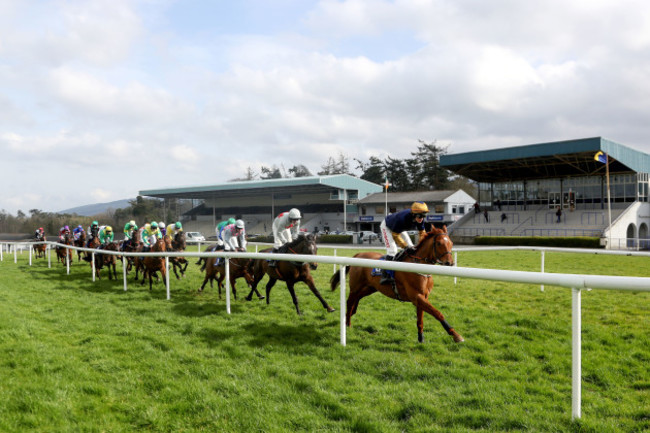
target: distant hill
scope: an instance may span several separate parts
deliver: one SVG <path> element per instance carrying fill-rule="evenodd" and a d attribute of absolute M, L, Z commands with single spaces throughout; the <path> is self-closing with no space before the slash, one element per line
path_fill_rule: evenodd
<path fill-rule="evenodd" d="M 81 206 L 64 210 L 59 211 L 56 213 L 76 214 L 82 216 L 92 216 L 103 213 L 109 209 L 117 209 L 126 208 L 130 206 L 129 201 L 135 200 L 135 198 L 131 199 L 118 200 L 112 202 L 104 203 L 99 203 Z"/>

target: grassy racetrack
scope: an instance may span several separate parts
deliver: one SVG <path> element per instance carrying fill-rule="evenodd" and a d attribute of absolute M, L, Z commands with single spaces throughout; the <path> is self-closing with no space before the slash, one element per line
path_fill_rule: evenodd
<path fill-rule="evenodd" d="M 296 285 L 303 316 L 298 318 L 285 284 L 279 282 L 271 294 L 271 302 L 242 300 L 248 292 L 242 280 L 238 282 L 238 300 L 232 300 L 232 315 L 228 315 L 215 287 L 197 295 L 202 278 L 191 258 L 187 279 L 171 281 L 171 301 L 167 301 L 163 283 L 156 284 L 152 292 L 129 279 L 129 290 L 124 292 L 118 263 L 118 281 L 92 281 L 89 264 L 74 262 L 68 276 L 63 265 L 38 258 L 30 268 L 27 254 L 6 255 L 0 267 L 0 432 L 128 432 L 140 430 L 161 432 L 291 432 L 295 431 L 414 432 L 650 432 L 650 292 L 582 291 L 582 420 L 571 422 L 571 291 L 565 288 L 536 286 L 462 279 L 455 286 L 452 277 L 436 277 L 431 301 L 467 341 L 456 345 L 432 316 L 425 317 L 425 344 L 418 344 L 414 307 L 376 294 L 362 300 L 348 332 L 346 348 L 339 345 L 339 292 L 328 289 L 334 266 L 321 264 L 315 274 L 318 288 L 337 312 L 328 314 L 303 283 Z M 546 272 L 650 276 L 650 259 L 636 257 L 546 253 Z M 539 252 L 458 252 L 460 266 L 538 271 L 541 263 Z M 332 249 L 318 248 L 321 255 L 333 255 Z M 337 256 L 353 255 L 352 251 L 338 249 Z"/>

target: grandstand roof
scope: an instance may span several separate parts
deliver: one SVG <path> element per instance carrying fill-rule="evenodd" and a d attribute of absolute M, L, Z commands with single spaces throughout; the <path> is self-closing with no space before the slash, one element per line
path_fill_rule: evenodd
<path fill-rule="evenodd" d="M 619 173 L 650 172 L 650 155 L 644 153 L 600 137 L 580 139 L 536 144 L 514 147 L 446 155 L 441 156 L 440 165 L 458 174 L 479 182 L 499 182 L 572 176 L 605 175 L 605 165 L 594 160 L 595 152 L 602 151 L 610 156 L 609 173 Z"/>
<path fill-rule="evenodd" d="M 273 193 L 319 193 L 342 189 L 358 191 L 359 199 L 369 194 L 382 191 L 382 186 L 345 174 L 338 175 L 315 176 L 292 178 L 286 178 L 252 181 L 241 181 L 210 185 L 159 189 L 151 190 L 143 190 L 138 193 L 142 196 L 165 198 L 194 199 L 223 198 L 249 196 L 256 196 Z"/>
<path fill-rule="evenodd" d="M 376 193 L 359 200 L 359 204 L 384 204 L 386 200 L 391 203 L 410 203 L 416 201 L 423 201 L 427 203 L 431 203 L 442 202 L 458 191 L 456 190 L 437 190 L 435 191 L 420 191 L 410 192 Z"/>

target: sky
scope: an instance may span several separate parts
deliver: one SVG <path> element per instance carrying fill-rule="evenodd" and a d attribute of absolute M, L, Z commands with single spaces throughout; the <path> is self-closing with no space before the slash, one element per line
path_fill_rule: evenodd
<path fill-rule="evenodd" d="M 0 209 L 12 214 L 37 209 L 48 212 L 136 197 L 140 190 L 217 184 L 244 177 L 249 168 L 258 175 L 262 166 L 288 169 L 302 163 L 315 175 L 332 156 L 367 162 L 370 157 L 408 159 L 422 141 L 447 147 L 453 153 L 600 136 L 650 154 L 650 2 L 626 0 L 319 0 L 0 0 Z"/>

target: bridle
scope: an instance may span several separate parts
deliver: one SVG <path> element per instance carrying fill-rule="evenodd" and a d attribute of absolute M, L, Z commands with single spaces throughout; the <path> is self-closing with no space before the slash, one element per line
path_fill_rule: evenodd
<path fill-rule="evenodd" d="M 431 264 L 443 264 L 442 260 L 445 256 L 450 255 L 451 257 L 451 250 L 447 251 L 440 255 L 438 255 L 436 247 L 436 240 L 438 237 L 447 235 L 447 233 L 438 233 L 433 236 L 433 258 L 427 257 L 423 258 L 412 254 L 408 254 L 409 257 L 413 258 L 416 262 L 420 263 Z"/>

